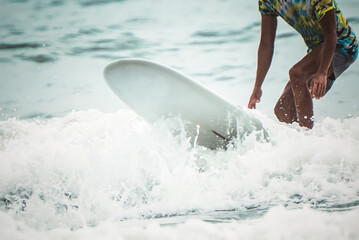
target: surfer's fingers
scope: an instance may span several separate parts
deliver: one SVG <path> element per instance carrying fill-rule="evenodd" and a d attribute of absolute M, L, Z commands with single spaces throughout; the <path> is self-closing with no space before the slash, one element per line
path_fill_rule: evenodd
<path fill-rule="evenodd" d="M 318 88 L 316 83 L 314 83 L 312 87 L 312 92 L 311 92 L 313 97 L 317 97 L 318 93 L 317 95 Z"/>
<path fill-rule="evenodd" d="M 319 94 L 318 95 L 318 99 L 323 97 L 325 95 L 326 85 L 325 84 L 321 84 Z"/>
<path fill-rule="evenodd" d="M 326 85 L 327 84 L 320 83 L 316 83 L 315 86 L 315 92 L 313 89 L 313 95 L 316 99 L 320 99 L 321 98 L 325 95 Z"/>
<path fill-rule="evenodd" d="M 251 109 L 255 109 L 256 107 L 256 102 L 258 101 L 254 100 L 251 100 L 248 105 L 248 108 Z"/>
<path fill-rule="evenodd" d="M 318 99 L 323 97 L 324 95 L 324 84 L 320 83 L 322 84 L 319 84 L 318 89 Z"/>
<path fill-rule="evenodd" d="M 314 82 L 315 81 L 310 81 L 309 91 L 312 95 L 313 94 Z"/>

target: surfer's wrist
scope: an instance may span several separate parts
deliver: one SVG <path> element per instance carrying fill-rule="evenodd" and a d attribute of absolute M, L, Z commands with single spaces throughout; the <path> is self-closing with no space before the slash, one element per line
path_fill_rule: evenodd
<path fill-rule="evenodd" d="M 261 90 L 261 86 L 259 85 L 255 85 L 253 89 L 253 91 L 260 91 Z"/>

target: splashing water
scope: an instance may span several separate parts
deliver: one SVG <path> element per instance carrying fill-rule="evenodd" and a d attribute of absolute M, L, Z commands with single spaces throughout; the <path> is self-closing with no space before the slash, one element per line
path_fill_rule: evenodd
<path fill-rule="evenodd" d="M 0 129 L 1 137 L 0 202 L 5 220 L 11 215 L 33 229 L 45 230 L 65 228 L 74 230 L 91 226 L 106 227 L 113 221 L 118 224 L 129 224 L 134 221 L 144 221 L 148 219 L 160 219 L 165 224 L 179 223 L 193 218 L 214 222 L 228 223 L 234 220 L 246 222 L 259 217 L 257 224 L 262 225 L 272 216 L 285 218 L 295 214 L 302 215 L 311 214 L 312 209 L 298 210 L 287 214 L 285 209 L 270 210 L 270 214 L 264 218 L 259 218 L 275 206 L 284 206 L 288 209 L 299 209 L 304 206 L 329 212 L 353 209 L 348 218 L 358 217 L 353 211 L 359 203 L 358 191 L 359 163 L 357 157 L 359 153 L 359 117 L 342 121 L 326 119 L 312 131 L 303 131 L 299 127 L 289 128 L 284 125 L 279 125 L 262 116 L 262 120 L 270 131 L 271 142 L 258 142 L 255 136 L 249 136 L 235 148 L 213 151 L 199 147 L 193 148 L 184 134 L 171 135 L 181 124 L 180 119 L 163 120 L 151 126 L 127 109 L 109 115 L 96 110 L 74 112 L 62 118 L 29 121 L 11 119 L 1 122 Z M 317 217 L 326 221 L 327 213 L 314 213 Z M 347 215 L 336 214 L 338 220 Z M 188 223 L 178 228 L 189 227 Z"/>

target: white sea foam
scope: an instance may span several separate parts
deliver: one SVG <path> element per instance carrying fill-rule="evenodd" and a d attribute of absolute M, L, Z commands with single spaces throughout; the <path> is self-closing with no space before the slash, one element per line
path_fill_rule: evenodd
<path fill-rule="evenodd" d="M 344 239 L 359 239 L 359 231 L 357 227 L 357 223 L 359 219 L 359 211 L 333 213 L 316 211 L 307 208 L 300 210 L 287 210 L 281 207 L 271 209 L 268 214 L 260 219 L 240 222 L 236 222 L 213 224 L 197 219 L 191 219 L 182 224 L 167 226 L 163 227 L 156 221 L 152 221 L 146 224 L 139 221 L 129 224 L 107 221 L 103 222 L 96 227 L 86 227 L 73 231 L 63 228 L 54 229 L 46 231 L 38 231 L 29 227 L 22 222 L 16 221 L 8 215 L 4 213 L 0 213 L 2 232 L 2 238 L 15 240 L 26 239 L 51 239 L 55 240 L 60 239 L 107 239 L 111 240 L 132 239 L 144 240 L 149 239 L 186 239 L 190 240 L 205 239 L 213 239 L 217 240 L 224 239 L 228 240 L 235 239 L 295 239 L 331 240 Z"/>
<path fill-rule="evenodd" d="M 106 231 L 114 224 L 129 224 L 134 221 L 139 225 L 145 224 L 147 218 L 153 224 L 143 228 L 136 226 L 125 232 L 114 230 L 107 233 L 130 239 L 136 235 L 140 240 L 150 236 L 173 234 L 185 231 L 198 231 L 199 236 L 211 235 L 209 224 L 200 220 L 228 221 L 232 219 L 245 220 L 227 225 L 215 225 L 212 230 L 220 235 L 222 226 L 234 235 L 247 230 L 246 237 L 256 233 L 254 225 L 263 229 L 258 236 L 278 234 L 267 226 L 273 220 L 279 229 L 287 227 L 292 231 L 303 231 L 298 238 L 305 238 L 305 228 L 290 223 L 285 219 L 303 219 L 312 216 L 324 223 L 316 223 L 319 229 L 358 217 L 358 210 L 347 213 L 322 213 L 317 210 L 299 209 L 307 206 L 332 211 L 351 209 L 358 205 L 359 155 L 359 118 L 337 120 L 328 118 L 317 124 L 313 131 L 304 131 L 298 127 L 279 124 L 263 116 L 262 120 L 270 135 L 270 142 L 258 142 L 254 136 L 250 136 L 235 149 L 212 151 L 200 147 L 193 149 L 183 133 L 174 137 L 171 133 L 182 126 L 178 118 L 149 125 L 129 110 L 121 110 L 116 113 L 103 113 L 97 110 L 90 110 L 72 113 L 62 118 L 56 118 L 44 121 L 9 119 L 0 123 L 0 187 L 1 207 L 4 211 L 0 217 L 3 230 L 9 224 L 14 237 L 21 234 L 70 235 L 69 229 L 78 229 L 85 235 Z M 153 219 L 159 218 L 164 222 L 187 222 L 182 225 L 160 230 Z M 356 233 L 354 229 L 344 223 L 337 226 L 334 236 L 348 232 Z M 263 218 L 257 218 L 276 205 L 287 207 L 273 209 Z M 240 217 L 241 213 L 246 212 L 254 208 L 253 216 Z M 223 211 L 229 212 L 223 219 L 220 215 Z M 17 224 L 21 224 L 20 230 L 15 231 Z M 16 219 L 21 222 L 16 223 L 9 219 Z M 287 221 L 283 226 L 278 224 L 282 221 Z M 53 229 L 46 233 L 40 232 L 48 229 Z"/>

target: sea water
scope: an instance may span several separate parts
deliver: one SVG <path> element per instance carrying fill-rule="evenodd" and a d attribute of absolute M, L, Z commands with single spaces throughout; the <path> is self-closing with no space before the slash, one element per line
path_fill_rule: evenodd
<path fill-rule="evenodd" d="M 140 0 L 81 0 L 73 1 L 51 0 L 1 0 L 0 17 L 0 239 L 359 239 L 359 154 L 358 63 L 354 63 L 336 82 L 332 89 L 322 100 L 314 101 L 316 122 L 313 130 L 307 132 L 296 125 L 281 124 L 276 120 L 272 109 L 288 79 L 288 69 L 305 54 L 306 49 L 299 35 L 279 19 L 275 52 L 271 69 L 263 86 L 263 98 L 256 111 L 270 137 L 270 141 L 259 141 L 252 135 L 227 150 L 212 151 L 198 146 L 193 148 L 184 133 L 173 136 L 172 132 L 181 128 L 181 119 L 175 118 L 149 124 L 124 105 L 106 85 L 102 75 L 103 67 L 112 60 L 128 57 L 137 57 L 155 60 L 176 68 L 241 106 L 246 106 L 253 86 L 256 68 L 256 54 L 260 33 L 260 18 L 257 8 L 257 1 L 227 0 L 192 1 Z M 338 1 L 354 31 L 359 33 L 358 2 L 354 0 Z"/>

